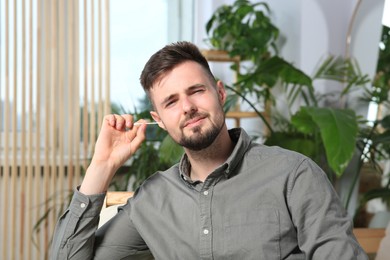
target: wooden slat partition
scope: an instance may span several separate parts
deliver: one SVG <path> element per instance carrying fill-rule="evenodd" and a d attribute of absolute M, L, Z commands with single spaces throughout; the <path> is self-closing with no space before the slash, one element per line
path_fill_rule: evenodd
<path fill-rule="evenodd" d="M 109 0 L 82 0 L 76 1 L 44 0 L 3 0 L 0 5 L 0 106 L 0 260 L 20 260 L 49 259 L 51 238 L 59 215 L 63 212 L 75 187 L 81 182 L 84 170 L 92 153 L 97 134 L 103 114 L 110 113 L 109 10 Z"/>
<path fill-rule="evenodd" d="M 34 78 L 33 76 L 34 72 L 33 59 L 33 30 L 34 18 L 35 18 L 33 10 L 33 0 L 29 0 L 29 31 L 28 35 L 29 39 L 28 43 L 29 49 L 28 53 L 29 58 L 28 63 L 28 72 L 29 76 L 28 85 L 29 92 L 28 99 L 28 110 L 24 112 L 28 118 L 28 129 L 33 129 L 33 117 L 29 115 L 28 111 L 33 111 L 33 82 Z M 27 209 L 31 209 L 33 204 L 33 173 L 34 175 L 33 166 L 33 131 L 29 130 L 22 133 L 27 133 L 28 137 L 28 141 L 27 156 L 27 182 L 26 193 L 28 202 L 24 208 Z M 33 247 L 30 241 L 33 233 L 33 223 L 31 214 L 23 214 L 23 216 L 28 216 L 31 218 L 26 218 L 26 233 L 20 234 L 20 236 L 24 238 L 23 243 L 21 243 L 21 246 L 27 245 L 21 250 L 22 260 L 24 256 L 31 256 L 33 253 Z"/>
<path fill-rule="evenodd" d="M 26 0 L 22 0 L 22 12 L 21 14 L 22 18 L 22 56 L 21 63 L 26 65 L 22 67 L 21 80 L 22 80 L 21 89 L 22 87 L 21 110 L 21 131 L 22 133 L 26 132 L 26 96 L 26 72 L 27 68 L 26 52 Z M 26 183 L 26 153 L 22 153 L 20 159 L 21 157 L 20 187 L 26 187 L 26 190 L 21 189 L 19 198 L 21 209 L 26 207 L 26 193 L 27 188 Z M 24 244 L 26 231 L 25 230 L 25 215 L 21 213 L 19 222 L 20 227 L 20 231 L 19 244 Z M 26 152 L 26 144 L 27 136 L 22 134 L 21 139 L 21 150 Z M 21 259 L 25 258 L 24 257 L 24 249 L 19 249 Z"/>
<path fill-rule="evenodd" d="M 10 67 L 9 58 L 9 51 L 10 47 L 9 40 L 9 1 L 7 0 L 5 2 L 5 38 L 5 47 L 6 51 L 1 52 L 3 53 L 2 57 L 5 56 L 5 73 L 4 77 L 5 81 L 4 89 L 5 87 L 4 108 L 4 113 L 2 114 L 4 119 L 3 123 L 4 125 L 3 131 L 4 135 L 4 144 L 3 148 L 4 152 L 3 175 L 3 187 L 2 191 L 8 196 L 1 196 L 5 200 L 2 204 L 4 208 L 3 213 L 4 210 L 9 208 L 9 170 L 9 165 L 10 161 L 9 154 L 9 120 L 10 94 L 9 71 Z M 4 234 L 8 234 L 8 227 L 9 223 L 8 213 L 3 215 L 4 220 L 2 224 Z M 8 246 L 8 239 L 3 239 L 2 243 L 3 249 L 6 249 Z M 3 255 L 5 255 L 5 250 L 3 250 Z"/>

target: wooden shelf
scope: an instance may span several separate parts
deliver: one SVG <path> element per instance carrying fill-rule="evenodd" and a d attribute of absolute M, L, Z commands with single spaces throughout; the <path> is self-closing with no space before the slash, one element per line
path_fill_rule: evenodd
<path fill-rule="evenodd" d="M 235 121 L 235 127 L 240 127 L 241 118 L 242 119 L 248 118 L 246 119 L 253 118 L 258 118 L 259 116 L 256 112 L 244 111 L 230 111 L 226 113 L 226 118 L 229 119 L 234 119 Z M 267 112 L 261 112 L 261 113 L 268 122 L 270 121 L 269 116 Z"/>
<path fill-rule="evenodd" d="M 239 63 L 240 61 L 240 56 L 230 57 L 226 51 L 216 50 L 201 50 L 202 55 L 209 61 L 220 62 L 234 62 Z"/>
<path fill-rule="evenodd" d="M 243 118 L 251 118 L 258 117 L 257 113 L 255 112 L 236 111 L 235 111 L 230 111 L 226 113 L 226 118 L 240 119 Z"/>

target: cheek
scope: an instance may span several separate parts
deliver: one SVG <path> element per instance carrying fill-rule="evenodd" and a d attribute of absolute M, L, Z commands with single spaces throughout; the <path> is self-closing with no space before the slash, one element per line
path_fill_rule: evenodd
<path fill-rule="evenodd" d="M 218 96 L 216 100 L 209 101 L 211 102 L 209 103 L 213 102 L 214 106 L 213 104 L 213 108 L 216 110 L 218 110 L 222 109 L 223 111 L 223 102 Z"/>
<path fill-rule="evenodd" d="M 178 123 L 180 119 L 180 111 L 177 109 L 169 109 L 160 114 L 161 121 L 163 122 L 166 127 L 171 128 L 173 127 L 171 126 L 178 126 Z"/>

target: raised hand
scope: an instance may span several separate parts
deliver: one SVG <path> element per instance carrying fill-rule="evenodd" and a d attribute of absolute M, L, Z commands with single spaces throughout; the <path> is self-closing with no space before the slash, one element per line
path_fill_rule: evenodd
<path fill-rule="evenodd" d="M 93 163 L 107 163 L 109 167 L 111 167 L 116 170 L 138 149 L 145 138 L 145 126 L 141 125 L 133 126 L 133 117 L 130 115 L 107 115 L 104 119 L 102 125 L 95 147 L 95 152 L 93 158 Z"/>
<path fill-rule="evenodd" d="M 85 194 L 94 194 L 106 191 L 115 173 L 121 165 L 123 165 L 140 146 L 145 139 L 146 125 L 142 124 L 137 126 L 133 125 L 133 117 L 130 115 L 113 115 L 112 114 L 104 117 L 99 135 L 95 147 L 95 151 L 90 165 L 88 168 L 82 184 L 79 191 Z"/>

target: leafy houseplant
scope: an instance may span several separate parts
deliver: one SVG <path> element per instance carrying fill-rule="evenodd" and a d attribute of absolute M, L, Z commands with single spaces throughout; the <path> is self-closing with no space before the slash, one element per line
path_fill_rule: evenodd
<path fill-rule="evenodd" d="M 326 159 L 328 168 L 340 176 L 353 155 L 355 144 L 354 140 L 357 134 L 357 121 L 353 111 L 319 108 L 313 85 L 313 79 L 279 56 L 276 42 L 280 33 L 277 27 L 273 25 L 269 16 L 270 10 L 267 4 L 262 2 L 252 3 L 246 0 L 237 0 L 231 5 L 223 5 L 214 12 L 206 25 L 206 31 L 208 35 L 208 42 L 215 48 L 222 48 L 232 57 L 239 55 L 242 60 L 248 60 L 249 64 L 241 72 L 235 64 L 231 67 L 238 75 L 238 81 L 231 87 L 227 86 L 233 94 L 233 99 L 242 99 L 253 108 L 269 129 L 268 143 L 277 144 L 290 149 L 299 151 L 319 161 Z M 282 125 L 284 130 L 279 130 L 267 123 L 263 116 L 256 108 L 259 102 L 265 107 L 267 102 L 275 105 L 275 98 L 272 93 L 273 88 L 281 85 L 287 90 L 290 104 L 302 101 L 308 106 L 291 118 L 295 124 L 291 124 L 288 118 Z M 333 60 L 329 60 L 325 70 L 330 71 Z M 248 96 L 256 96 L 255 101 L 251 100 Z M 349 138 L 342 134 L 350 132 Z M 328 157 L 322 156 L 324 151 Z M 300 145 L 303 140 L 305 146 Z M 336 138 L 339 142 L 335 142 Z"/>
<path fill-rule="evenodd" d="M 390 159 L 390 115 L 380 116 L 372 124 L 371 128 L 366 129 L 366 139 L 370 141 L 367 151 L 368 156 L 366 157 L 375 173 L 381 180 L 383 175 L 387 174 L 387 181 L 382 185 L 368 190 L 363 193 L 360 199 L 360 207 L 357 211 L 362 210 L 368 201 L 379 198 L 384 202 L 388 210 L 390 210 L 390 177 L 388 172 L 384 172 L 382 166 L 377 162 Z M 364 99 L 369 100 L 378 105 L 378 108 L 389 107 L 390 72 L 390 28 L 386 26 L 383 26 L 381 40 L 379 46 L 379 55 L 376 73 L 372 83 L 372 88 L 365 90 Z"/>
<path fill-rule="evenodd" d="M 244 60 L 252 60 L 254 61 L 266 59 L 271 47 L 277 53 L 276 43 L 279 33 L 278 28 L 273 25 L 268 15 L 270 11 L 267 3 L 256 3 L 252 4 L 248 1 L 244 0 L 238 0 L 232 5 L 224 5 L 218 8 L 206 24 L 206 32 L 210 35 L 208 39 L 212 46 L 220 50 L 227 50 L 231 56 L 239 55 Z M 262 6 L 264 10 L 257 8 Z"/>
<path fill-rule="evenodd" d="M 254 94 L 259 102 L 264 104 L 272 100 L 271 89 L 274 86 L 281 80 L 283 83 L 311 87 L 311 79 L 301 71 L 278 56 L 277 42 L 279 34 L 279 30 L 271 21 L 269 16 L 270 10 L 267 4 L 262 2 L 252 3 L 246 0 L 237 0 L 231 5 L 223 5 L 216 10 L 206 24 L 207 41 L 214 49 L 226 51 L 230 57 L 239 56 L 241 61 L 247 61 L 245 66 L 240 69 L 237 64 L 233 64 L 231 67 L 238 75 L 234 88 L 240 92 L 243 96 Z"/>

